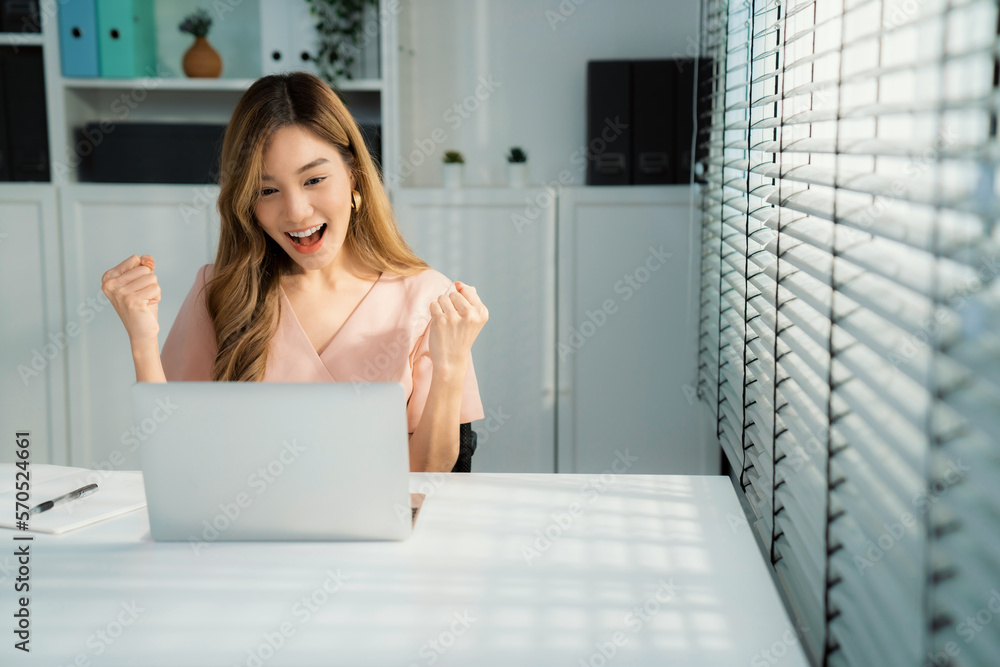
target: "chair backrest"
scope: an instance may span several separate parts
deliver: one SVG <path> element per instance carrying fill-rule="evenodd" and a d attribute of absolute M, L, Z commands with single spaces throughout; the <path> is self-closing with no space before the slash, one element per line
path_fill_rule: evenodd
<path fill-rule="evenodd" d="M 455 465 L 451 472 L 471 472 L 471 460 L 477 446 L 477 434 L 471 429 L 471 423 L 460 424 L 460 451 Z"/>

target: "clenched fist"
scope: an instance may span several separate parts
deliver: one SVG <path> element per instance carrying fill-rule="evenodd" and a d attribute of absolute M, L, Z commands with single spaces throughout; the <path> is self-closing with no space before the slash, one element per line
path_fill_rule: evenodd
<path fill-rule="evenodd" d="M 102 278 L 102 290 L 111 302 L 122 321 L 129 336 L 133 348 L 152 343 L 155 347 L 159 330 L 157 314 L 161 293 L 154 270 L 155 266 L 153 258 L 148 255 L 133 255 L 105 273 Z"/>
<path fill-rule="evenodd" d="M 430 304 L 429 351 L 434 368 L 443 370 L 464 369 L 474 341 L 488 319 L 488 310 L 482 302 L 473 286 L 455 281 L 456 291 L 441 296 Z"/>

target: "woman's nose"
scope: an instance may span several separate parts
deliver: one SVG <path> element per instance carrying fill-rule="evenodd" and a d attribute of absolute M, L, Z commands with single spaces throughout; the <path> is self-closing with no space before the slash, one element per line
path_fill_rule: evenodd
<path fill-rule="evenodd" d="M 305 221 L 313 215 L 313 209 L 308 194 L 299 190 L 291 190 L 286 197 L 286 217 L 289 221 L 297 223 Z"/>

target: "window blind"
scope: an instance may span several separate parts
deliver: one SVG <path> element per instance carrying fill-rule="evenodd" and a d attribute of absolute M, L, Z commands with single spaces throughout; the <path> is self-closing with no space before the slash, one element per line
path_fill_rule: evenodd
<path fill-rule="evenodd" d="M 702 253 L 698 394 L 714 414 L 718 439 L 752 511 L 751 525 L 770 560 L 796 626 L 796 637 L 816 665 L 1000 665 L 1000 246 L 997 114 L 1000 103 L 1000 22 L 996 0 L 702 0 L 701 35 L 706 110 L 699 118 L 702 161 Z"/>

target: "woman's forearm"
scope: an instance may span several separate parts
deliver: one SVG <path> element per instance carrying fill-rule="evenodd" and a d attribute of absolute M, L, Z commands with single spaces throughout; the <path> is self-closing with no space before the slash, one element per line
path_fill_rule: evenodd
<path fill-rule="evenodd" d="M 135 367 L 137 382 L 167 382 L 163 370 L 157 340 L 146 343 L 132 345 L 132 354 Z"/>
<path fill-rule="evenodd" d="M 434 368 L 426 403 L 419 422 L 409 440 L 410 462 L 410 471 L 415 472 L 450 472 L 456 463 L 459 453 L 459 419 L 463 389 L 467 370 L 463 368 Z"/>

